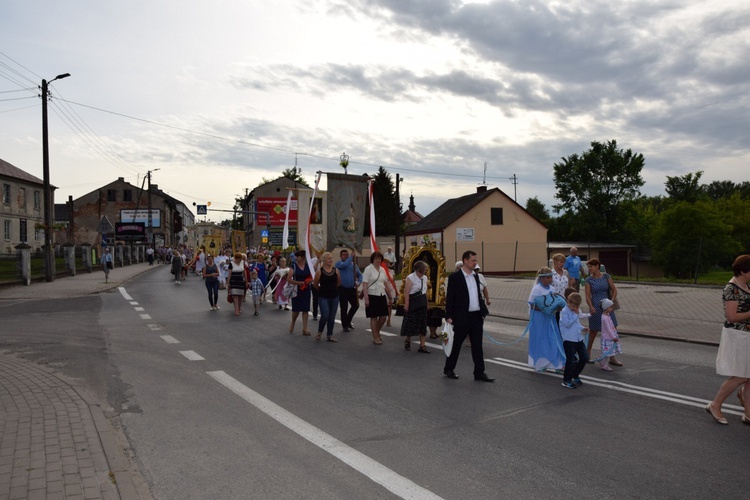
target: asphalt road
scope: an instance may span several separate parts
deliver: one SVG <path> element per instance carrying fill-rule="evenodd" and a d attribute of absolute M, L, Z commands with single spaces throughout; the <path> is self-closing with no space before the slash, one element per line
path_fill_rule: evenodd
<path fill-rule="evenodd" d="M 3 304 L 0 350 L 17 352 L 80 379 L 105 400 L 122 425 L 140 469 L 156 499 L 257 498 L 619 498 L 735 498 L 745 496 L 750 429 L 740 423 L 736 398 L 724 409 L 731 426 L 718 426 L 702 408 L 723 381 L 714 372 L 715 347 L 623 336 L 624 367 L 608 374 L 589 365 L 583 374 L 585 385 L 577 390 L 563 389 L 559 376 L 526 371 L 526 341 L 506 347 L 484 342 L 489 375 L 498 379 L 495 384 L 473 382 L 469 351 L 462 352 L 457 369 L 459 381 L 442 377 L 443 353 L 434 345 L 431 356 L 405 351 L 400 337 L 385 337 L 383 346 L 373 346 L 362 311 L 354 322 L 357 329 L 346 335 L 336 328 L 337 344 L 322 342 L 287 331 L 289 314 L 265 303 L 259 317 L 252 317 L 252 305 L 237 319 L 222 296 L 222 311 L 210 312 L 202 281 L 194 277 L 175 287 L 166 268 L 143 274 L 118 291 L 97 296 Z M 508 343 L 519 337 L 525 325 L 519 321 L 491 319 L 485 328 L 496 341 Z M 397 334 L 400 318 L 384 331 Z"/>

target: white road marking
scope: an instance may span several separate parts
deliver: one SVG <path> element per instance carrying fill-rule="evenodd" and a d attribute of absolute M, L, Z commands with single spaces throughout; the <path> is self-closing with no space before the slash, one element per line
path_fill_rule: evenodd
<path fill-rule="evenodd" d="M 120 292 L 124 299 L 129 300 L 127 301 L 132 301 L 133 299 L 126 291 L 124 287 L 118 287 L 119 292 Z"/>
<path fill-rule="evenodd" d="M 694 407 L 705 407 L 710 401 L 710 400 L 639 386 L 617 381 L 598 378 L 587 375 L 581 375 L 581 379 L 586 381 L 586 385 L 594 386 L 616 391 L 648 397 L 681 404 Z M 534 372 L 535 370 L 523 363 L 518 361 L 501 358 L 485 359 L 489 362 L 511 368 L 518 369 L 523 371 Z M 742 415 L 742 407 L 735 405 L 725 403 L 723 407 L 723 412 L 735 415 Z M 552 372 L 540 372 L 539 374 L 553 377 L 562 378 L 562 375 Z"/>
<path fill-rule="evenodd" d="M 201 361 L 206 359 L 204 358 L 195 352 L 195 351 L 190 350 L 188 351 L 178 351 L 189 360 L 192 361 Z"/>
<path fill-rule="evenodd" d="M 140 304 L 136 301 L 130 301 L 130 305 L 138 306 Z"/>
<path fill-rule="evenodd" d="M 141 307 L 135 307 L 134 310 L 137 311 L 145 311 L 145 308 Z"/>
<path fill-rule="evenodd" d="M 206 372 L 218 382 L 284 426 L 361 473 L 399 497 L 406 499 L 439 499 L 440 497 L 349 446 L 330 435 L 303 420 L 254 391 L 222 371 Z"/>
<path fill-rule="evenodd" d="M 401 334 L 397 334 L 388 332 L 381 330 L 380 334 L 382 336 L 393 337 L 398 336 Z M 372 331 L 371 329 L 367 329 L 366 332 L 368 332 L 372 333 Z"/>
<path fill-rule="evenodd" d="M 165 343 L 170 344 L 176 344 L 180 343 L 179 341 L 172 336 L 168 335 L 159 336 L 164 340 Z"/>
<path fill-rule="evenodd" d="M 152 319 L 149 314 L 139 314 L 140 318 L 145 320 Z"/>
<path fill-rule="evenodd" d="M 156 324 L 147 324 L 148 327 L 153 331 L 158 331 L 163 329 L 160 325 Z"/>

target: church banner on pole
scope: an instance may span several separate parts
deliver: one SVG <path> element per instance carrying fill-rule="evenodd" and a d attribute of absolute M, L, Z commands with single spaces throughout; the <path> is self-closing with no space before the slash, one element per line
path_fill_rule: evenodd
<path fill-rule="evenodd" d="M 362 250 L 362 239 L 366 218 L 365 214 L 367 198 L 367 177 L 343 174 L 327 173 L 328 190 L 327 195 L 327 243 L 324 248 L 330 249 L 341 247 L 353 248 L 360 254 Z"/>

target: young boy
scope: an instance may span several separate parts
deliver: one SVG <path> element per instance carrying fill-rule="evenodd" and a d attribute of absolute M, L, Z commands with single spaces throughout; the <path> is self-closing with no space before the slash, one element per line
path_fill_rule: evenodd
<path fill-rule="evenodd" d="M 587 350 L 583 337 L 583 333 L 588 333 L 588 328 L 583 327 L 578 320 L 581 318 L 589 317 L 589 314 L 583 314 L 579 311 L 582 300 L 580 293 L 573 292 L 568 295 L 566 307 L 562 309 L 559 322 L 563 345 L 566 357 L 566 362 L 564 370 L 564 379 L 562 383 L 563 388 L 575 389 L 583 383 L 579 377 L 588 360 Z"/>
<path fill-rule="evenodd" d="M 253 300 L 254 310 L 254 317 L 259 315 L 258 309 L 264 294 L 264 287 L 262 281 L 259 279 L 257 270 L 252 270 L 250 274 L 250 284 L 249 284 Z"/>

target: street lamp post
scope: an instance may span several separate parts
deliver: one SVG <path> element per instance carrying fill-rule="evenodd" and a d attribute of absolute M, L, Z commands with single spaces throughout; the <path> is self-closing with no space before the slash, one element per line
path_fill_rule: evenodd
<path fill-rule="evenodd" d="M 48 127 L 47 102 L 48 98 L 48 84 L 60 79 L 69 77 L 70 73 L 65 73 L 57 76 L 48 82 L 43 78 L 41 87 L 42 95 L 42 123 L 43 145 L 43 179 L 44 201 L 44 219 L 45 241 L 45 279 L 48 283 L 55 280 L 55 271 L 54 250 L 52 242 L 53 206 L 53 197 L 50 183 L 49 162 Z"/>

